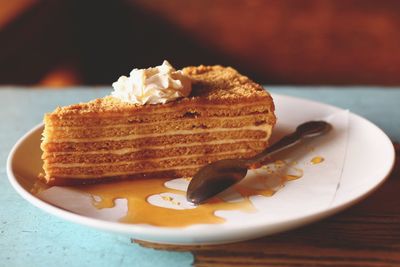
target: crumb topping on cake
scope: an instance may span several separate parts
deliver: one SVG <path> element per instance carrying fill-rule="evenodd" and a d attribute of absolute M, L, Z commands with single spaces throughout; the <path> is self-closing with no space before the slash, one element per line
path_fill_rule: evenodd
<path fill-rule="evenodd" d="M 206 97 L 211 100 L 216 98 L 221 99 L 231 99 L 247 97 L 257 95 L 262 96 L 266 94 L 265 90 L 259 85 L 251 80 L 247 77 L 240 74 L 234 69 L 230 67 L 224 67 L 219 65 L 213 66 L 207 66 L 201 65 L 197 67 L 192 66 L 185 68 L 181 71 L 192 79 L 193 89 L 191 96 L 194 97 Z"/>
<path fill-rule="evenodd" d="M 211 66 L 200 65 L 196 67 L 192 66 L 182 69 L 182 72 L 192 80 L 192 91 L 189 97 L 181 98 L 171 102 L 163 104 L 147 104 L 143 105 L 127 103 L 111 96 L 107 96 L 103 98 L 93 100 L 89 102 L 76 104 L 64 107 L 58 107 L 53 113 L 49 114 L 59 116 L 79 114 L 79 115 L 109 112 L 136 112 L 141 111 L 146 112 L 150 112 L 155 109 L 166 108 L 170 108 L 177 104 L 184 104 L 186 101 L 188 105 L 196 103 L 209 104 L 228 104 L 249 101 L 249 102 L 260 100 L 264 101 L 267 97 L 272 104 L 271 96 L 258 84 L 254 82 L 247 77 L 240 74 L 234 69 L 230 67 L 224 67 L 219 65 Z"/>

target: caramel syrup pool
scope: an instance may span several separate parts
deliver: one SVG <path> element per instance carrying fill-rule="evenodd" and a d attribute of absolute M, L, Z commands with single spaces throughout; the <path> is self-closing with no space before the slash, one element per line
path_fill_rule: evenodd
<path fill-rule="evenodd" d="M 242 196 L 235 201 L 225 201 L 221 198 L 215 197 L 206 203 L 189 209 L 177 209 L 162 207 L 153 204 L 148 201 L 149 196 L 159 195 L 162 200 L 179 206 L 183 203 L 171 196 L 165 196 L 166 193 L 183 196 L 187 193 L 180 190 L 172 189 L 166 186 L 166 183 L 172 179 L 141 179 L 94 185 L 87 185 L 75 187 L 78 191 L 92 195 L 92 205 L 98 209 L 111 208 L 115 206 L 115 199 L 126 199 L 128 208 L 127 214 L 119 220 L 120 222 L 136 224 L 148 224 L 156 226 L 173 227 L 182 227 L 197 224 L 219 224 L 225 222 L 224 218 L 219 217 L 214 213 L 217 211 L 237 210 L 245 212 L 253 212 L 257 211 L 248 197 L 255 195 L 271 196 L 288 181 L 299 179 L 302 175 L 302 171 L 298 169 L 297 174 L 287 174 L 286 171 L 280 173 L 279 170 L 282 170 L 289 166 L 283 161 L 278 161 L 267 166 L 263 166 L 264 172 L 259 174 L 257 170 L 253 170 L 255 174 L 252 178 L 251 184 L 259 185 L 257 188 L 239 184 L 231 188 Z M 266 180 L 274 173 L 277 178 L 274 186 L 266 185 Z M 189 178 L 185 180 L 189 183 Z"/>

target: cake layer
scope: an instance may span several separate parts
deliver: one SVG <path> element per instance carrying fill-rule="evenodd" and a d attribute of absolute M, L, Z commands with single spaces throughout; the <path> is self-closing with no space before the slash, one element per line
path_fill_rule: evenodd
<path fill-rule="evenodd" d="M 269 137 L 272 127 L 270 126 L 264 131 L 246 131 L 240 130 L 225 132 L 206 132 L 202 131 L 196 133 L 192 132 L 189 139 L 186 134 L 163 135 L 147 137 L 136 137 L 129 140 L 120 140 L 114 141 L 110 140 L 106 141 L 96 141 L 90 140 L 86 142 L 53 142 L 43 143 L 42 148 L 44 151 L 44 157 L 47 157 L 47 153 L 60 152 L 68 153 L 73 152 L 107 151 L 111 152 L 126 149 L 126 148 L 131 149 L 152 148 L 156 147 L 160 148 L 195 144 L 209 142 L 223 142 L 227 140 L 233 141 L 237 140 L 239 142 L 244 139 L 257 140 L 263 140 Z"/>
<path fill-rule="evenodd" d="M 102 126 L 92 127 L 46 127 L 44 134 L 49 138 L 58 140 L 73 139 L 90 138 L 121 137 L 134 135 L 137 136 L 147 134 L 161 133 L 164 134 L 178 130 L 210 129 L 236 128 L 245 127 L 250 127 L 247 129 L 260 129 L 269 123 L 270 118 L 264 114 L 256 114 L 256 115 L 232 117 L 214 118 L 202 118 L 185 119 L 152 123 L 136 123 L 132 125 L 122 125 L 118 124 L 114 126 L 100 127 Z"/>
<path fill-rule="evenodd" d="M 94 153 L 77 153 L 75 152 L 59 154 L 55 153 L 49 153 L 43 158 L 47 160 L 45 167 L 50 167 L 58 163 L 66 164 L 71 163 L 83 163 L 87 164 L 100 163 L 110 163 L 132 161 L 136 160 L 153 159 L 166 158 L 178 155 L 182 156 L 189 155 L 208 155 L 224 151 L 235 151 L 240 150 L 245 152 L 250 151 L 258 151 L 267 145 L 267 141 L 250 141 L 234 142 L 228 140 L 218 144 L 208 143 L 177 147 L 173 146 L 168 148 L 160 149 L 151 149 L 146 147 L 121 154 L 111 153 L 105 151 Z"/>
<path fill-rule="evenodd" d="M 273 115 L 273 106 L 266 106 L 264 102 L 272 101 L 269 95 L 246 104 L 240 102 L 235 104 L 235 109 L 229 108 L 233 105 L 220 105 L 200 104 L 190 103 L 186 101 L 169 103 L 162 105 L 146 105 L 138 107 L 132 104 L 130 110 L 126 108 L 119 112 L 113 111 L 113 107 L 121 105 L 126 107 L 126 104 L 116 99 L 109 97 L 94 100 L 88 103 L 59 108 L 54 112 L 45 115 L 45 122 L 46 126 L 76 126 L 99 125 L 130 124 L 135 123 L 171 121 L 177 119 L 199 117 L 220 117 L 233 116 L 250 115 L 260 113 Z M 103 107 L 105 111 L 101 112 L 95 108 L 96 104 Z"/>
<path fill-rule="evenodd" d="M 229 136 L 228 132 L 237 131 L 244 131 L 242 130 L 251 131 L 264 131 L 263 127 L 257 126 L 248 126 L 246 127 L 229 129 L 229 128 L 200 129 L 186 130 L 179 130 L 167 132 L 164 134 L 155 133 L 143 134 L 133 134 L 121 136 L 106 137 L 90 138 L 67 138 L 63 139 L 59 138 L 53 138 L 52 142 L 77 142 L 75 143 L 94 141 L 92 142 L 111 141 L 120 141 L 136 139 L 143 138 L 153 138 L 163 136 L 183 135 L 187 135 L 205 132 L 212 133 L 226 133 L 225 136 Z M 45 144 L 47 143 L 48 139 L 46 139 L 42 142 Z"/>
<path fill-rule="evenodd" d="M 253 156 L 255 152 L 241 153 L 243 152 L 235 153 L 229 152 L 231 153 L 225 153 L 218 155 L 209 155 L 199 156 L 197 155 L 189 157 L 180 157 L 157 160 L 148 160 L 136 161 L 132 163 L 118 163 L 110 164 L 92 165 L 94 166 L 87 165 L 80 167 L 75 166 L 71 167 L 52 167 L 47 169 L 49 176 L 55 178 L 73 178 L 77 179 L 84 178 L 96 177 L 96 178 L 139 173 L 166 171 L 177 171 L 175 170 L 199 167 L 217 160 L 229 158 L 240 158 Z"/>
<path fill-rule="evenodd" d="M 129 179 L 135 179 L 144 178 L 148 179 L 155 178 L 171 178 L 190 177 L 194 175 L 198 170 L 198 166 L 193 167 L 189 167 L 181 169 L 161 171 L 152 171 L 130 174 L 117 174 L 117 173 L 113 176 L 98 177 L 97 179 L 80 177 L 82 178 L 64 177 L 51 177 L 48 181 L 42 176 L 38 177 L 44 180 L 48 185 L 52 186 L 56 185 L 60 186 L 75 185 L 90 184 L 99 183 L 116 182 L 120 180 Z"/>

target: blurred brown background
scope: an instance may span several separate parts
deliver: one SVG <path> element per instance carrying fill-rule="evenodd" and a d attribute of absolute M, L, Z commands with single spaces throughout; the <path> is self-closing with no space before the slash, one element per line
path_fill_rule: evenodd
<path fill-rule="evenodd" d="M 298 85 L 315 84 L 353 85 L 362 84 L 400 85 L 400 0 L 350 0 L 346 1 L 322 0 L 253 0 L 249 1 L 229 0 L 206 0 L 198 1 L 176 0 L 131 0 L 107 1 L 95 0 L 77 1 L 0 0 L 0 84 L 21 84 L 61 86 L 79 84 L 110 84 L 123 74 L 128 74 L 133 67 L 140 68 L 159 65 L 165 58 L 178 68 L 189 65 L 208 64 L 231 65 L 260 83 L 275 84 L 294 84 Z"/>

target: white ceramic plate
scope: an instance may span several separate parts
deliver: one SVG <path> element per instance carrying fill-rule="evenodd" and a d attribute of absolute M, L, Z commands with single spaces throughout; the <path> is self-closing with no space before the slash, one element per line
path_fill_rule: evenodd
<path fill-rule="evenodd" d="M 395 155 L 393 145 L 387 136 L 376 126 L 360 116 L 350 113 L 348 117 L 347 137 L 347 149 L 342 156 L 344 164 L 338 165 L 336 171 L 339 175 L 337 184 L 319 184 L 318 180 L 324 182 L 323 177 L 313 182 L 311 177 L 306 176 L 298 180 L 290 182 L 290 186 L 286 186 L 273 196 L 265 199 L 255 205 L 261 212 L 257 214 L 251 214 L 240 213 L 233 216 L 228 216 L 227 223 L 206 225 L 197 225 L 181 228 L 158 227 L 149 225 L 128 224 L 76 214 L 46 202 L 33 195 L 30 191 L 41 168 L 42 163 L 40 158 L 41 152 L 39 146 L 43 126 L 39 125 L 22 137 L 15 145 L 9 155 L 7 165 L 8 177 L 15 190 L 25 199 L 40 209 L 69 221 L 104 230 L 126 234 L 133 238 L 153 242 L 172 244 L 212 244 L 233 242 L 255 238 L 288 230 L 316 221 L 340 211 L 361 200 L 379 186 L 389 174 L 394 164 Z M 278 122 L 274 134 L 274 139 L 296 127 L 299 123 L 309 120 L 318 119 L 344 110 L 324 104 L 303 99 L 279 95 L 274 95 Z M 333 197 L 327 205 L 313 206 L 313 203 L 319 203 L 320 189 L 334 191 Z M 294 207 L 283 203 L 285 197 L 291 196 L 296 197 Z M 274 204 L 283 207 L 273 211 Z M 327 149 L 333 149 L 328 144 Z"/>

